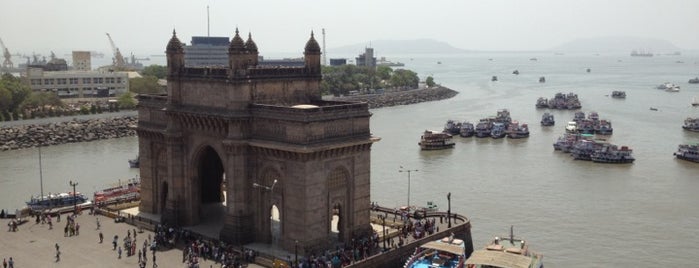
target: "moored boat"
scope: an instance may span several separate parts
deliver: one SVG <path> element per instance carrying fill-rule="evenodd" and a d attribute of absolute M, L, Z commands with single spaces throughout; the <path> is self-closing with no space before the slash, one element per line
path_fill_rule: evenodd
<path fill-rule="evenodd" d="M 678 150 L 672 154 L 676 157 L 676 158 L 693 162 L 695 162 L 699 163 L 699 145 L 695 144 L 692 145 L 688 144 L 682 144 L 678 146 Z"/>
<path fill-rule="evenodd" d="M 42 211 L 62 208 L 65 207 L 70 207 L 76 205 L 82 205 L 89 202 L 88 198 L 79 192 L 75 193 L 69 192 L 62 193 L 54 194 L 49 193 L 48 195 L 39 197 L 32 197 L 26 203 L 29 208 L 34 211 Z"/>
<path fill-rule="evenodd" d="M 466 260 L 465 251 L 465 244 L 463 240 L 454 238 L 451 236 L 438 240 L 428 242 L 419 246 L 405 264 L 403 268 L 463 268 Z"/>
<path fill-rule="evenodd" d="M 466 267 L 473 268 L 543 268 L 543 255 L 533 252 L 529 250 L 529 244 L 524 240 L 515 238 L 511 229 L 510 238 L 504 238 L 496 237 L 493 241 L 483 249 L 474 251 L 466 261 Z"/>
<path fill-rule="evenodd" d="M 547 112 L 542 115 L 541 124 L 543 126 L 551 126 L 555 125 L 554 115 Z"/>
<path fill-rule="evenodd" d="M 525 123 L 520 124 L 518 121 L 513 121 L 508 128 L 507 135 L 508 138 L 515 139 L 525 138 L 529 137 L 529 134 L 528 125 Z"/>
<path fill-rule="evenodd" d="M 539 97 L 535 105 L 536 108 L 549 108 L 548 99 L 543 97 Z"/>
<path fill-rule="evenodd" d="M 475 133 L 475 128 L 473 124 L 467 121 L 466 121 L 461 124 L 461 127 L 459 135 L 462 137 L 470 137 L 474 135 Z"/>
<path fill-rule="evenodd" d="M 482 138 L 489 137 L 492 129 L 492 120 L 489 118 L 484 118 L 486 119 L 481 119 L 477 125 L 475 127 L 475 136 L 479 138 Z"/>
<path fill-rule="evenodd" d="M 139 168 L 140 164 L 140 156 L 138 155 L 133 159 L 129 159 L 128 161 L 130 168 Z"/>
<path fill-rule="evenodd" d="M 445 125 L 443 132 L 448 133 L 452 135 L 456 135 L 460 133 L 461 123 L 454 120 L 448 120 L 446 124 Z"/>
<path fill-rule="evenodd" d="M 136 200 L 140 199 L 140 181 L 136 178 L 131 179 L 123 183 L 120 180 L 117 185 L 100 190 L 95 192 L 93 196 L 93 201 L 96 203 L 107 203 L 117 201 L 125 201 Z"/>
<path fill-rule="evenodd" d="M 613 130 L 611 121 L 602 119 L 604 120 L 600 120 L 598 124 L 595 125 L 595 133 L 601 135 L 611 135 L 613 134 Z"/>
<path fill-rule="evenodd" d="M 699 83 L 699 77 L 696 77 L 691 79 L 687 82 L 691 84 L 695 84 Z"/>
<path fill-rule="evenodd" d="M 591 156 L 591 161 L 598 163 L 610 163 L 617 164 L 632 163 L 636 160 L 632 155 L 632 150 L 626 146 L 619 147 L 615 145 L 611 144 L 604 144 L 600 149 L 595 151 Z"/>
<path fill-rule="evenodd" d="M 425 130 L 418 145 L 420 146 L 422 150 L 433 150 L 448 149 L 452 148 L 456 145 L 452 140 L 452 135 L 447 133 L 429 130 Z"/>
<path fill-rule="evenodd" d="M 684 120 L 684 125 L 681 127 L 685 130 L 696 132 L 699 132 L 699 118 L 693 118 L 689 117 Z"/>
<path fill-rule="evenodd" d="M 504 138 L 506 135 L 506 127 L 504 123 L 496 122 L 497 123 L 493 123 L 493 126 L 490 134 L 491 138 L 495 139 Z"/>

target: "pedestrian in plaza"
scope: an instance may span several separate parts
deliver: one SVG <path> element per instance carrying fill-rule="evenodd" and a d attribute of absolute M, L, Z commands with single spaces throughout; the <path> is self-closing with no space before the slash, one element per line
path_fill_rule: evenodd
<path fill-rule="evenodd" d="M 100 222 L 98 217 L 96 217 L 96 224 L 97 228 L 95 229 L 100 230 L 100 225 L 101 227 Z"/>
<path fill-rule="evenodd" d="M 75 234 L 76 236 L 79 235 L 79 229 L 80 227 L 79 223 L 76 223 L 75 230 Z"/>
<path fill-rule="evenodd" d="M 142 260 L 142 253 L 140 249 L 139 248 L 138 254 L 139 264 Z"/>
<path fill-rule="evenodd" d="M 99 243 L 102 243 L 103 241 L 103 233 L 101 232 L 99 232 Z"/>
<path fill-rule="evenodd" d="M 10 257 L 8 263 L 8 268 L 14 268 L 14 261 L 12 257 Z"/>
<path fill-rule="evenodd" d="M 113 243 L 112 241 L 113 246 L 113 250 L 116 250 L 118 242 L 118 235 L 115 235 L 113 239 Z"/>
<path fill-rule="evenodd" d="M 118 259 L 121 259 L 122 251 L 122 249 L 119 245 L 118 250 Z"/>
<path fill-rule="evenodd" d="M 3 261 L 3 268 L 7 268 L 8 264 L 6 258 L 4 258 Z"/>

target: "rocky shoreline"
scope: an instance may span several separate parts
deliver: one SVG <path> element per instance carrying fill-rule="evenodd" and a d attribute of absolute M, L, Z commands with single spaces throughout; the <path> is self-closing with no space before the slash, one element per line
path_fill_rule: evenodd
<path fill-rule="evenodd" d="M 359 101 L 368 103 L 370 109 L 419 103 L 424 102 L 441 100 L 451 98 L 457 95 L 458 92 L 442 86 L 437 86 L 425 89 L 419 89 L 403 91 L 387 92 L 383 94 L 373 94 L 350 96 L 332 98 L 332 100 L 345 101 Z"/>
<path fill-rule="evenodd" d="M 41 124 L 22 125 L 0 128 L 0 151 L 12 150 L 42 146 L 46 146 L 62 144 L 124 137 L 136 135 L 136 128 L 138 121 L 137 116 L 123 116 L 117 117 L 91 119 L 74 119 L 70 121 Z"/>
<path fill-rule="evenodd" d="M 135 129 L 138 123 L 138 115 L 128 115 L 111 117 L 86 119 L 73 119 L 68 121 L 0 127 L 0 151 L 14 150 L 19 149 L 62 144 L 124 137 L 137 135 Z M 442 86 L 432 87 L 432 88 L 390 92 L 382 94 L 373 94 L 332 98 L 332 100 L 345 101 L 356 101 L 367 102 L 371 109 L 447 99 L 456 96 L 458 92 Z"/>

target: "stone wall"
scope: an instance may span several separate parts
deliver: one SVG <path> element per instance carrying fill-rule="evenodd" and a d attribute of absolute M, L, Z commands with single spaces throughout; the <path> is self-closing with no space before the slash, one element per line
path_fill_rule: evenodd
<path fill-rule="evenodd" d="M 41 124 L 23 125 L 0 128 L 0 150 L 4 151 L 42 146 L 46 146 L 77 142 L 81 142 L 105 139 L 117 138 L 137 135 L 135 130 L 138 119 L 135 115 L 109 118 L 89 119 L 84 120 L 74 119 L 70 121 Z"/>

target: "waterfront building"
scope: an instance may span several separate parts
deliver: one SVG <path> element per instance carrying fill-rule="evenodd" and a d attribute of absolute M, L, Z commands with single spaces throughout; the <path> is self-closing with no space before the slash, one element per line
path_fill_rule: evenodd
<path fill-rule="evenodd" d="M 77 97 L 81 98 L 114 96 L 129 91 L 129 85 L 128 74 L 124 72 L 92 71 L 46 71 L 41 68 L 29 67 L 26 73 L 22 73 L 23 78 L 33 91 L 48 91 L 55 92 L 60 98 L 68 98 Z"/>
<path fill-rule="evenodd" d="M 73 62 L 72 64 L 73 70 L 80 71 L 90 71 L 91 69 L 91 52 L 89 51 L 72 51 L 72 56 Z"/>
<path fill-rule="evenodd" d="M 321 49 L 312 32 L 305 46 L 302 66 L 271 66 L 261 64 L 258 49 L 250 34 L 244 42 L 237 30 L 228 47 L 226 66 L 187 67 L 184 47 L 174 32 L 167 46 L 167 95 L 139 95 L 139 121 L 138 125 L 141 189 L 140 211 L 159 215 L 162 221 L 171 225 L 188 226 L 203 224 L 207 226 L 224 226 L 216 230 L 216 238 L 236 244 L 265 243 L 298 253 L 321 252 L 337 242 L 349 242 L 353 238 L 370 234 L 370 148 L 377 138 L 371 136 L 368 103 L 328 101 L 321 99 Z M 270 218 L 278 214 L 278 221 Z"/>
<path fill-rule="evenodd" d="M 337 66 L 346 65 L 347 63 L 347 59 L 343 58 L 331 58 L 330 61 L 330 66 Z"/>
<path fill-rule="evenodd" d="M 376 59 L 374 56 L 374 52 L 373 48 L 367 47 L 366 49 L 365 47 L 365 52 L 356 57 L 356 65 L 359 66 L 375 67 L 376 65 Z"/>

